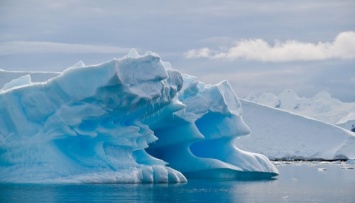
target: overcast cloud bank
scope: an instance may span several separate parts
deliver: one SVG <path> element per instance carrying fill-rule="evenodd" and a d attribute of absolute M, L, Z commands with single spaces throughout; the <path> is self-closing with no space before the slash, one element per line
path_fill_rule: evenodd
<path fill-rule="evenodd" d="M 355 32 L 351 31 L 347 32 L 342 32 L 337 35 L 333 42 L 320 42 L 314 43 L 306 42 L 302 42 L 295 40 L 291 40 L 284 42 L 277 41 L 272 45 L 262 39 L 252 39 L 238 40 L 230 47 L 223 47 L 216 49 L 207 48 L 195 49 L 191 49 L 185 53 L 185 58 L 201 58 L 224 59 L 232 59 L 230 60 L 241 59 L 269 62 L 279 62 L 302 61 L 336 59 L 355 59 Z"/>
<path fill-rule="evenodd" d="M 35 41 L 14 41 L 12 42 L 6 42 L 0 43 L 0 55 L 18 54 L 39 53 L 101 53 L 105 54 L 110 53 L 126 53 L 131 49 L 111 46 L 80 44 L 59 43 L 55 42 Z"/>

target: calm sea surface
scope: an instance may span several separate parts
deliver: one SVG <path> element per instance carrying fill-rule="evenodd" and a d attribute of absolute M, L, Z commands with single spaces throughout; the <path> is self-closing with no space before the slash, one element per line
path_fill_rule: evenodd
<path fill-rule="evenodd" d="M 64 184 L 53 185 L 43 184 L 0 184 L 0 203 L 11 202 L 350 202 L 355 203 L 355 165 L 351 165 L 342 163 L 306 163 L 302 162 L 286 164 L 277 162 L 275 163 L 281 174 L 275 180 L 265 181 L 232 181 L 210 180 L 190 180 L 185 184 L 77 184 L 66 185 Z"/>

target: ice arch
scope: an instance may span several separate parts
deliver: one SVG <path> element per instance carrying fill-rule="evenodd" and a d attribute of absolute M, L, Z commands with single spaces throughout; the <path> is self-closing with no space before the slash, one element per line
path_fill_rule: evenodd
<path fill-rule="evenodd" d="M 133 51 L 127 56 L 97 65 L 87 66 L 81 63 L 68 69 L 56 77 L 41 83 L 32 83 L 29 77 L 20 78 L 0 91 L 0 182 L 36 183 L 61 182 L 80 183 L 84 182 L 95 183 L 180 182 L 187 182 L 184 174 L 188 177 L 221 178 L 259 177 L 260 175 L 270 177 L 278 174 L 277 170 L 264 156 L 241 151 L 234 146 L 235 137 L 249 133 L 248 127 L 242 122 L 240 104 L 234 93 L 227 82 L 209 86 L 200 82 L 195 78 L 173 70 L 154 53 L 149 52 L 142 56 Z M 212 144 L 215 150 L 209 150 Z"/>

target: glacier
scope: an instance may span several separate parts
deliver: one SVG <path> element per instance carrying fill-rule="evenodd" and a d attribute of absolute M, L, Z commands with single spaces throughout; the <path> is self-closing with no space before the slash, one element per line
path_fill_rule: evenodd
<path fill-rule="evenodd" d="M 183 74 L 173 69 L 169 63 L 163 62 L 157 54 L 149 52 L 142 56 L 133 50 L 127 56 L 96 65 L 86 66 L 82 61 L 59 74 L 39 82 L 32 81 L 31 74 L 21 74 L 18 78 L 8 81 L 0 91 L 0 182 L 17 183 L 177 183 L 186 182 L 188 178 L 249 179 L 270 178 L 278 175 L 278 171 L 266 156 L 237 149 L 236 144 L 238 137 L 250 134 L 250 128 L 243 122 L 241 104 L 228 82 L 224 81 L 215 85 L 206 85 L 193 76 Z"/>
<path fill-rule="evenodd" d="M 327 123 L 334 124 L 349 130 L 352 130 L 352 126 L 355 122 L 354 116 L 351 115 L 355 113 L 355 102 L 343 102 L 337 99 L 332 97 L 328 92 L 324 91 L 320 92 L 314 96 L 309 98 L 303 97 L 299 97 L 295 91 L 291 89 L 286 89 L 278 95 L 278 96 L 272 93 L 262 93 L 257 96 L 251 94 L 245 98 L 245 100 L 280 109 L 319 120 Z"/>
<path fill-rule="evenodd" d="M 340 120 L 336 123 L 337 126 L 347 129 L 353 132 L 355 132 L 355 110 L 354 110 L 349 113 L 349 114 L 345 116 Z"/>
<path fill-rule="evenodd" d="M 239 149 L 248 150 L 262 154 L 273 160 L 332 160 L 340 160 L 355 159 L 355 133 L 332 124 L 327 123 L 297 114 L 278 108 L 274 108 L 245 100 L 240 99 L 243 111 L 243 119 L 252 130 L 252 135 L 241 137 L 236 144 Z"/>

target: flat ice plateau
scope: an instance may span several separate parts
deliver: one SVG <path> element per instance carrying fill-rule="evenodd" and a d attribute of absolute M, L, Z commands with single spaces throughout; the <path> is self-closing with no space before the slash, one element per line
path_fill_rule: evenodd
<path fill-rule="evenodd" d="M 232 179 L 269 178 L 277 175 L 278 171 L 266 156 L 241 150 L 236 147 L 235 142 L 238 137 L 250 134 L 250 128 L 243 122 L 241 104 L 228 82 L 224 81 L 215 85 L 206 85 L 190 75 L 184 75 L 173 69 L 156 54 L 149 52 L 142 56 L 133 50 L 127 56 L 97 65 L 87 66 L 81 62 L 59 74 L 54 74 L 35 83 L 32 79 L 33 75 L 20 73 L 17 78 L 6 82 L 0 92 L 0 182 L 21 183 L 97 183 L 186 182 L 188 178 L 213 178 Z"/>

